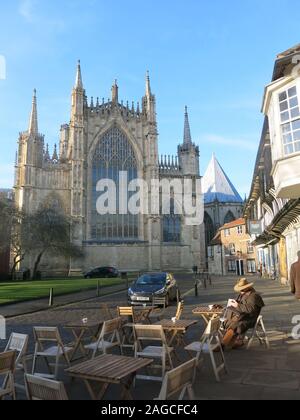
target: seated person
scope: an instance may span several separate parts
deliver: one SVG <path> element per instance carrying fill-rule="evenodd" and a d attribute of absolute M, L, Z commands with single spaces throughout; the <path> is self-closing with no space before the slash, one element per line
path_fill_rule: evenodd
<path fill-rule="evenodd" d="M 226 320 L 224 324 L 226 333 L 223 339 L 223 346 L 231 348 L 238 348 L 244 346 L 244 336 L 249 329 L 254 328 L 262 309 L 265 305 L 261 296 L 257 293 L 253 287 L 253 283 L 249 283 L 246 279 L 240 279 L 234 289 L 239 295 L 236 300 L 229 300 L 229 306 L 226 312 Z"/>

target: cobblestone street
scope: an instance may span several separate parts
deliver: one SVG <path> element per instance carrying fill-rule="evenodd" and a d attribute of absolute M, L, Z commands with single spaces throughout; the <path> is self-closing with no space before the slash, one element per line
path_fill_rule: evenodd
<path fill-rule="evenodd" d="M 246 349 L 234 350 L 225 354 L 229 369 L 229 375 L 222 375 L 222 383 L 216 383 L 210 364 L 209 359 L 205 359 L 203 369 L 198 374 L 195 386 L 195 392 L 198 399 L 210 399 L 214 400 L 227 399 L 300 399 L 300 340 L 294 340 L 291 336 L 293 326 L 292 318 L 300 313 L 300 305 L 290 293 L 289 288 L 281 286 L 277 282 L 255 278 L 255 287 L 261 293 L 266 305 L 263 311 L 264 320 L 271 346 L 270 351 L 255 341 L 252 348 L 248 351 Z M 49 310 L 29 315 L 21 316 L 8 320 L 8 335 L 12 331 L 30 334 L 30 353 L 33 349 L 32 327 L 44 325 L 59 325 L 64 340 L 68 342 L 71 338 L 62 327 L 70 322 L 84 317 L 97 320 L 101 317 L 99 303 L 108 302 L 112 307 L 126 304 L 126 297 L 124 292 L 101 299 L 95 299 L 61 308 Z M 213 278 L 213 285 L 206 290 L 199 288 L 199 297 L 195 297 L 194 282 L 191 275 L 182 275 L 178 278 L 185 304 L 184 319 L 194 319 L 192 311 L 197 305 L 219 303 L 224 305 L 230 297 L 234 297 L 233 287 L 237 278 Z M 133 392 L 135 399 L 152 399 L 158 396 L 161 384 L 142 381 L 137 381 L 137 385 Z M 69 378 L 64 376 L 62 371 L 61 379 L 65 381 L 69 395 L 73 399 L 88 399 L 88 394 L 83 384 L 79 381 L 71 382 Z M 200 338 L 204 330 L 204 322 L 200 318 L 198 324 L 189 330 L 185 340 L 189 343 Z M 112 386 L 107 395 L 106 399 L 117 399 L 119 395 L 119 389 Z M 166 318 L 174 316 L 175 306 L 167 309 Z M 0 341 L 1 351 L 6 342 Z M 187 359 L 188 355 L 182 352 L 182 358 Z M 25 398 L 20 393 L 19 398 Z"/>

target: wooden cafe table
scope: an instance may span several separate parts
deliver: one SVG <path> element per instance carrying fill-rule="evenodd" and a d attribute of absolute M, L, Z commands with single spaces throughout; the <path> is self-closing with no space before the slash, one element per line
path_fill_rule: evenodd
<path fill-rule="evenodd" d="M 207 325 L 209 324 L 210 320 L 223 315 L 225 309 L 211 309 L 208 307 L 196 307 L 192 312 L 194 315 L 201 316 L 204 320 Z"/>
<path fill-rule="evenodd" d="M 175 322 L 171 320 L 163 320 L 156 323 L 154 324 L 157 325 L 161 325 L 163 328 L 165 332 L 166 330 L 169 334 L 170 332 L 170 337 L 168 340 L 168 345 L 171 346 L 174 342 L 176 339 L 176 343 L 179 347 L 181 344 L 186 345 L 184 341 L 184 336 L 188 329 L 189 328 L 194 325 L 198 323 L 198 321 L 194 320 L 179 320 Z"/>
<path fill-rule="evenodd" d="M 83 380 L 92 399 L 95 400 L 102 400 L 110 385 L 113 384 L 117 384 L 121 386 L 122 390 L 121 400 L 132 400 L 133 398 L 130 390 L 136 375 L 139 370 L 153 363 L 152 359 L 135 358 L 116 355 L 106 354 L 67 369 L 65 373 L 69 374 L 72 378 L 78 378 Z M 93 389 L 92 384 L 101 385 L 98 393 Z"/>
<path fill-rule="evenodd" d="M 101 320 L 96 321 L 94 320 L 87 320 L 85 323 L 82 319 L 81 321 L 73 322 L 64 326 L 65 329 L 70 329 L 75 339 L 74 348 L 71 357 L 70 362 L 74 361 L 77 350 L 81 351 L 82 356 L 86 356 L 86 351 L 84 347 L 84 338 L 92 338 L 97 339 L 99 332 L 105 321 Z"/>

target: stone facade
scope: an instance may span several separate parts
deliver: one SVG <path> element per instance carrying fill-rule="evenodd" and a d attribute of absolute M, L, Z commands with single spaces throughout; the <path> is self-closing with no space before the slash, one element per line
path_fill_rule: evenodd
<path fill-rule="evenodd" d="M 92 99 L 89 103 L 83 86 L 80 63 L 77 69 L 76 81 L 72 94 L 72 106 L 70 123 L 61 126 L 59 151 L 55 146 L 52 158 L 38 127 L 36 92 L 34 95 L 29 130 L 20 134 L 16 168 L 15 195 L 17 206 L 30 214 L 46 203 L 51 203 L 61 207 L 72 220 L 72 242 L 83 248 L 85 257 L 81 260 L 58 261 L 56 270 L 74 275 L 92 267 L 111 265 L 123 270 L 191 269 L 193 265 L 203 266 L 205 253 L 204 238 L 204 225 L 196 226 L 186 226 L 184 216 L 178 218 L 174 226 L 181 226 L 177 236 L 167 236 L 164 216 L 154 214 L 138 215 L 135 220 L 135 232 L 128 241 L 128 226 L 112 226 L 114 219 L 105 225 L 107 236 L 102 238 L 98 230 L 102 228 L 95 214 L 95 173 L 99 168 L 95 156 L 100 153 L 104 141 L 108 144 L 106 152 L 112 156 L 111 162 L 120 161 L 123 150 L 119 150 L 121 142 L 131 157 L 131 168 L 137 177 L 145 181 L 150 185 L 152 179 L 162 180 L 179 178 L 182 182 L 188 178 L 194 182 L 200 178 L 199 159 L 199 149 L 192 142 L 187 110 L 185 116 L 184 142 L 178 148 L 178 156 L 160 158 L 158 152 L 158 136 L 156 116 L 156 99 L 151 90 L 149 74 L 146 80 L 146 92 L 141 104 L 130 106 L 119 101 L 119 89 L 116 81 L 113 85 L 111 99 L 106 102 Z M 51 265 L 43 261 L 43 271 L 51 272 Z M 29 267 L 33 264 L 29 257 L 24 266 Z M 112 144 L 116 144 L 116 152 L 111 150 Z M 106 171 L 110 171 L 109 164 Z M 123 163 L 126 168 L 127 161 Z"/>

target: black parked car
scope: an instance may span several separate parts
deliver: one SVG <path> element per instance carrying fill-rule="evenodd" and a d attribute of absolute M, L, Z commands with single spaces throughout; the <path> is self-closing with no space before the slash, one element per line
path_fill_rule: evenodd
<path fill-rule="evenodd" d="M 161 297 L 165 297 L 167 307 L 171 301 L 175 301 L 177 299 L 178 287 L 177 283 L 173 275 L 169 273 L 162 272 L 160 273 L 146 273 L 139 277 L 131 286 L 128 291 L 128 301 L 130 305 L 152 305 L 153 296 Z"/>
<path fill-rule="evenodd" d="M 86 279 L 97 278 L 115 278 L 119 277 L 119 272 L 116 268 L 110 267 L 99 267 L 101 268 L 96 268 L 84 274 L 84 276 Z"/>

